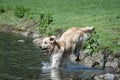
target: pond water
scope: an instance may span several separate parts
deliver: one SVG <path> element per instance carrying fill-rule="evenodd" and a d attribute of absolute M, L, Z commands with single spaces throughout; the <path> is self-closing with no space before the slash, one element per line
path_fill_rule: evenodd
<path fill-rule="evenodd" d="M 99 74 L 103 72 L 102 70 L 92 68 L 88 68 L 80 65 L 76 63 L 68 62 L 63 67 L 58 70 L 59 69 L 48 69 L 49 65 L 50 65 L 48 61 L 49 61 L 47 57 L 43 55 L 40 51 L 41 50 L 37 48 L 33 45 L 32 40 L 31 38 L 27 38 L 20 35 L 19 34 L 9 33 L 0 32 L 0 80 L 86 80 L 84 79 L 90 80 L 91 75 L 95 74 Z"/>

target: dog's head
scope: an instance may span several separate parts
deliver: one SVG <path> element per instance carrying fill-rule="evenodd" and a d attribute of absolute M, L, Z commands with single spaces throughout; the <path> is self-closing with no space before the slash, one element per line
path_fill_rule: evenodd
<path fill-rule="evenodd" d="M 45 37 L 42 41 L 42 43 L 40 47 L 41 50 L 45 50 L 47 55 L 50 55 L 54 48 L 56 43 L 56 39 L 55 36 L 51 36 L 49 37 Z"/>

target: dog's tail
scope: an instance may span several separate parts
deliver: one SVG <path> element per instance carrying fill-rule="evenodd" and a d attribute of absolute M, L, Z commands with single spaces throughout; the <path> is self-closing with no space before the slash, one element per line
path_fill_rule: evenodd
<path fill-rule="evenodd" d="M 86 33 L 89 32 L 87 33 L 92 33 L 95 29 L 95 27 L 93 26 L 91 27 L 89 27 L 81 28 L 82 31 Z"/>

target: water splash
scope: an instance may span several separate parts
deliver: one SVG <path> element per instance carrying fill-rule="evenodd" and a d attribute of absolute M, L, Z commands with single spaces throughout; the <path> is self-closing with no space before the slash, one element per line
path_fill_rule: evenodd
<path fill-rule="evenodd" d="M 42 70 L 50 70 L 51 69 L 51 65 L 50 62 L 43 62 L 41 63 L 42 65 Z"/>

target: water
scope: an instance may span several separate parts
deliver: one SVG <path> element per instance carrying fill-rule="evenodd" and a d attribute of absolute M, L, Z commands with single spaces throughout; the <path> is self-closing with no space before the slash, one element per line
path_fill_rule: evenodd
<path fill-rule="evenodd" d="M 80 79 L 84 80 L 89 78 L 94 74 L 101 73 L 102 71 L 97 69 L 93 69 L 89 68 L 76 64 L 70 62 L 63 66 L 62 68 L 58 69 L 52 69 L 50 68 L 50 64 L 48 58 L 41 53 L 40 54 L 40 50 L 33 45 L 32 40 L 31 38 L 27 38 L 22 36 L 18 34 L 8 33 L 0 32 L 0 80 L 82 80 Z"/>

